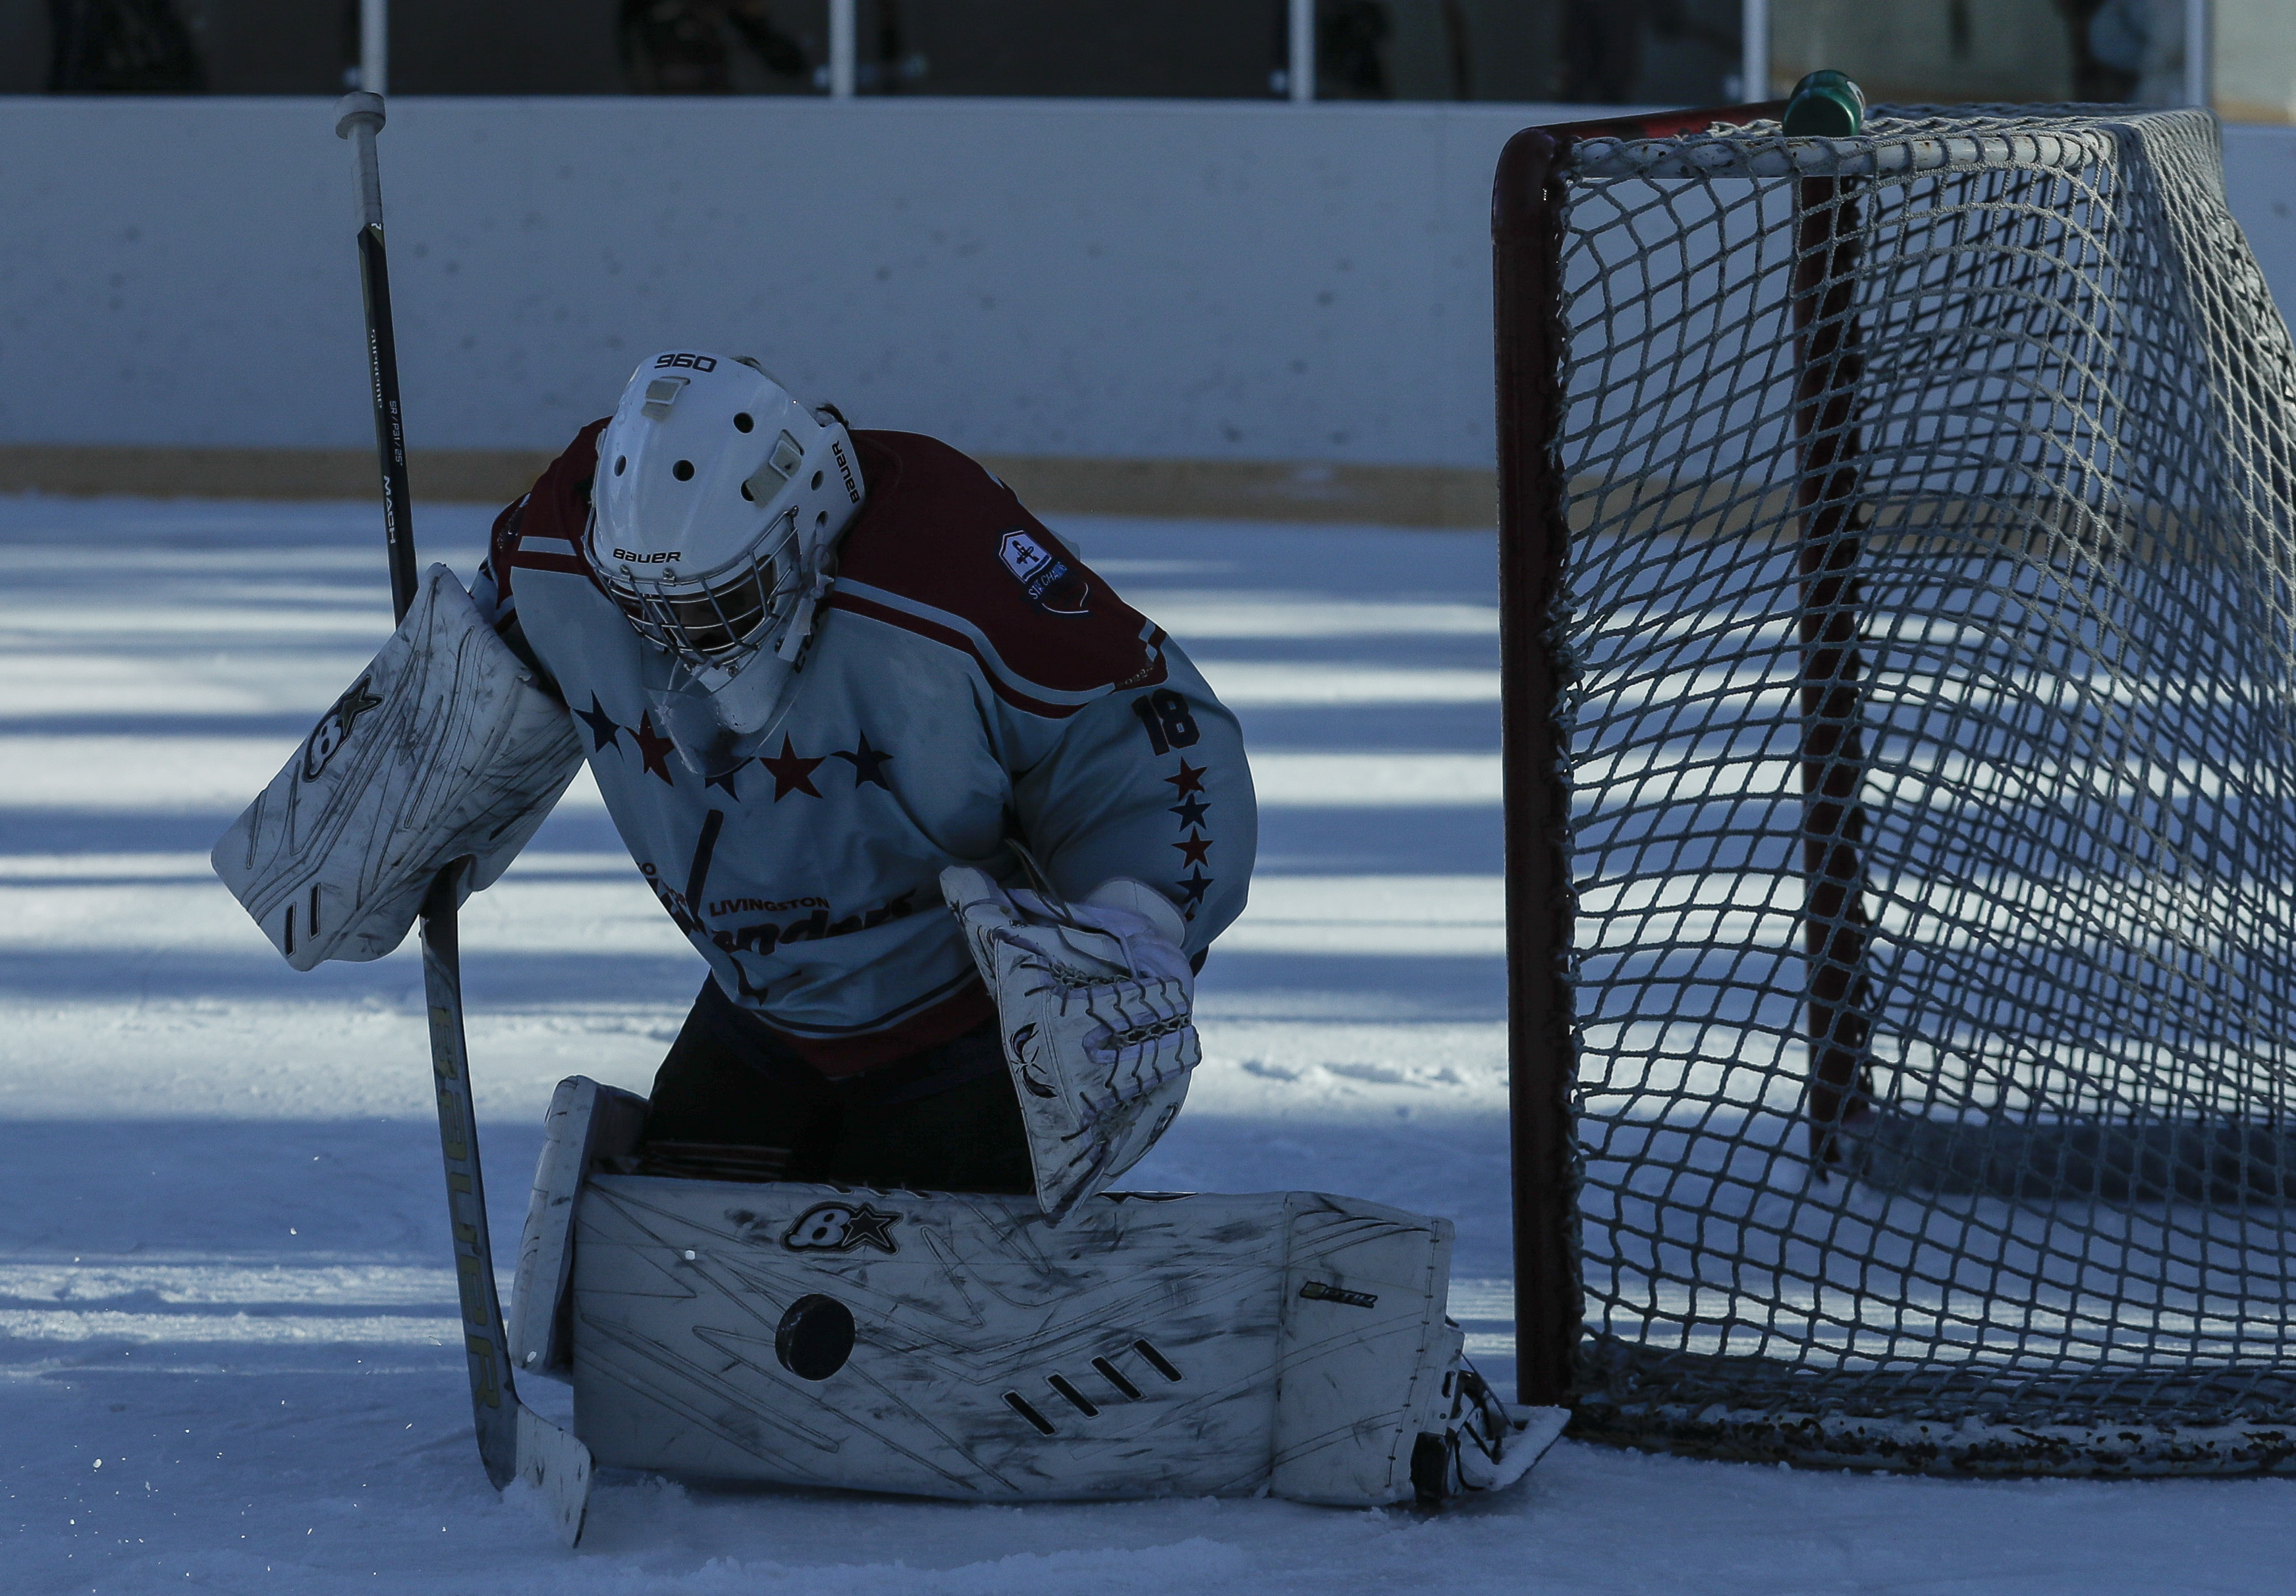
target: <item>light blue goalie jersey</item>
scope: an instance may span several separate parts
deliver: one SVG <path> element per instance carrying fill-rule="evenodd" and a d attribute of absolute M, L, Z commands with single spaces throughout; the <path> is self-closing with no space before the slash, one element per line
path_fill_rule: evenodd
<path fill-rule="evenodd" d="M 590 572 L 582 543 L 599 424 L 593 424 L 499 522 L 474 596 L 578 716 L 595 781 L 643 877 L 709 964 L 720 988 L 825 1074 L 849 1074 L 947 1039 L 994 1013 L 937 886 L 943 868 L 961 862 L 1018 881 L 1017 839 L 1065 894 L 1081 896 L 1111 876 L 1132 876 L 1167 893 L 1186 919 L 1188 952 L 1199 956 L 1242 909 L 1256 849 L 1256 802 L 1237 725 L 1179 648 L 1038 523 L 1004 484 L 950 447 L 912 433 L 856 433 L 868 499 L 840 546 L 838 572 L 788 716 L 757 757 L 709 780 L 687 767 L 652 717 L 650 693 L 667 683 L 669 659 L 633 630 Z"/>

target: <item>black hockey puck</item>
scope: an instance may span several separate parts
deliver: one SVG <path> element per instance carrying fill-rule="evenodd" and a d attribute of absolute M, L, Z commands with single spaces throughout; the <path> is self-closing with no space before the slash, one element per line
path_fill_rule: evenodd
<path fill-rule="evenodd" d="M 787 1310 L 775 1329 L 775 1354 L 783 1367 L 804 1379 L 816 1381 L 827 1379 L 846 1363 L 855 1342 L 855 1321 L 849 1309 L 832 1297 L 815 1293 L 800 1298 Z"/>

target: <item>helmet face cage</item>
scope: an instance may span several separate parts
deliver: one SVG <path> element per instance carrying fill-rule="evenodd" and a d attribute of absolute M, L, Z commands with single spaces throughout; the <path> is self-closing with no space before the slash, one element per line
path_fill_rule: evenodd
<path fill-rule="evenodd" d="M 758 700 L 774 670 L 759 671 L 760 655 L 780 654 L 784 669 L 794 669 L 808 638 L 834 547 L 863 503 L 849 433 L 832 411 L 808 407 L 751 361 L 693 351 L 668 351 L 639 365 L 598 442 L 598 468 L 584 546 L 593 572 L 635 631 L 675 657 L 713 698 L 746 681 L 735 697 Z M 738 720 L 749 715 L 727 698 L 720 707 Z"/>
<path fill-rule="evenodd" d="M 796 513 L 792 508 L 767 528 L 751 548 L 709 572 L 688 579 L 670 569 L 659 576 L 639 576 L 628 567 L 608 568 L 603 574 L 610 595 L 641 636 L 676 655 L 691 670 L 733 670 L 768 641 L 772 623 L 786 619 L 802 588 L 796 545 Z"/>

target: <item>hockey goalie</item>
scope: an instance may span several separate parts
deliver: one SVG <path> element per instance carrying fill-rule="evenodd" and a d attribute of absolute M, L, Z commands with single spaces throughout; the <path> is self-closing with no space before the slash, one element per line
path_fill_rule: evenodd
<path fill-rule="evenodd" d="M 1252 1492 L 1365 1505 L 1488 1487 L 1521 1473 L 1545 1442 L 1476 1379 L 1446 1312 L 1448 1223 L 1322 1194 L 1157 1197 L 1108 1190 L 1173 1122 L 1200 1057 L 1192 998 L 1207 948 L 1243 907 L 1257 839 L 1254 796 L 1238 727 L 1180 649 L 975 462 L 928 437 L 849 429 L 739 357 L 668 350 L 640 365 L 611 418 L 590 425 L 497 523 L 473 590 L 435 566 L 401 629 L 216 849 L 217 869 L 292 964 L 381 957 L 405 937 L 432 876 L 459 859 L 466 891 L 496 880 L 586 759 L 642 877 L 709 971 L 646 1097 L 575 1079 L 560 1088 L 520 1256 L 510 1329 L 513 1367 L 574 1382 L 578 1434 L 603 1463 L 982 1500 Z"/>

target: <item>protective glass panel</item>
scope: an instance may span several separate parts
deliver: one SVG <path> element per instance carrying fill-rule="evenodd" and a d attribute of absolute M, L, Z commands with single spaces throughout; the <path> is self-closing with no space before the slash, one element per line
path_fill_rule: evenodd
<path fill-rule="evenodd" d="M 856 90 L 878 95 L 1280 98 L 1289 56 L 1286 4 L 1281 0 L 1168 0 L 1148 6 L 1120 0 L 859 0 Z"/>
<path fill-rule="evenodd" d="M 1714 104 L 1741 99 L 1743 37 L 1740 0 L 1316 0 L 1316 98 L 1328 100 L 1498 101 L 1625 104 Z"/>
<path fill-rule="evenodd" d="M 1770 77 L 1773 95 L 1784 95 L 1803 73 L 1825 67 L 1847 71 L 1873 99 L 1900 103 L 2124 103 L 2166 106 L 2187 103 L 2185 61 L 2188 0 L 1905 0 L 1879 5 L 1867 0 L 1770 0 Z"/>

